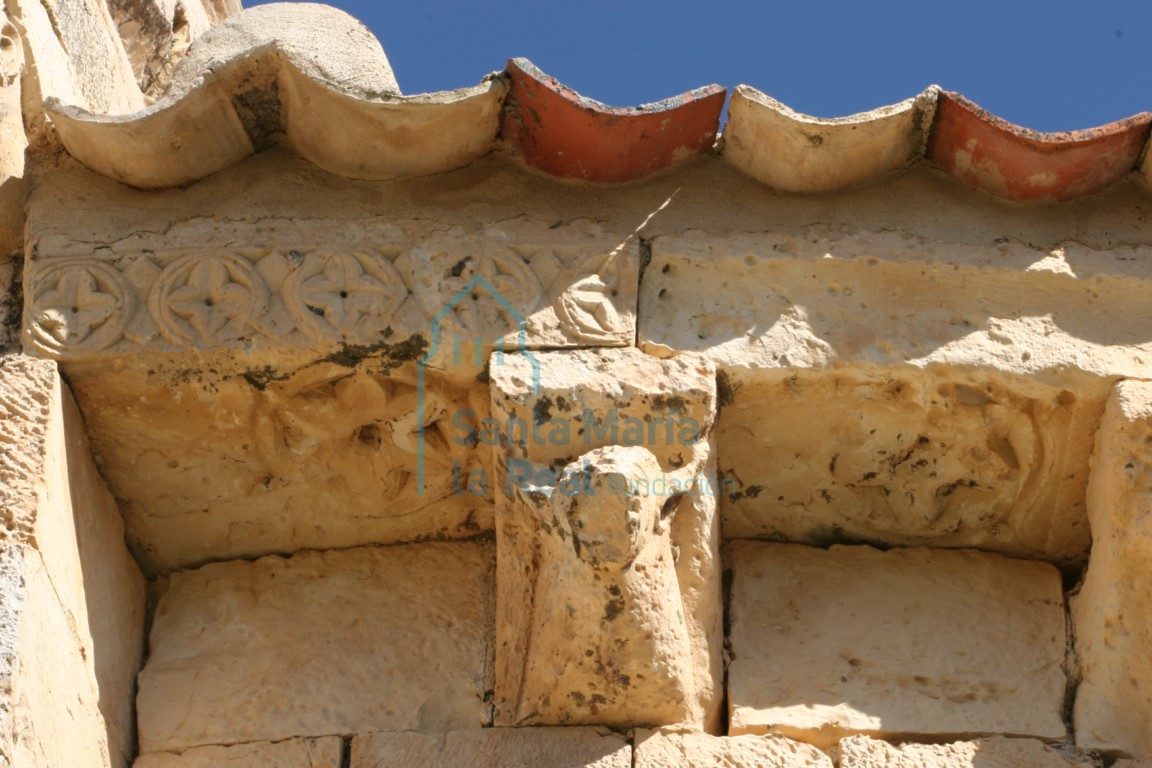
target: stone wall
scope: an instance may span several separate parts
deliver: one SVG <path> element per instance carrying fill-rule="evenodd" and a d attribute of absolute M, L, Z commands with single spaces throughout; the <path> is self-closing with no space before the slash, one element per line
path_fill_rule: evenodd
<path fill-rule="evenodd" d="M 661 116 L 695 149 L 624 185 L 555 180 L 522 113 L 531 96 L 546 120 L 560 108 L 526 61 L 470 90 L 425 97 L 401 97 L 379 44 L 354 20 L 327 7 L 96 1 L 9 4 L 0 117 L 12 137 L 1 154 L 7 347 L 0 361 L 0 754 L 9 766 L 368 768 L 405 765 L 694 766 L 1096 766 L 1152 756 L 1144 518 L 1152 330 L 1142 303 L 1152 282 L 1145 185 L 1129 177 L 1074 203 L 1008 204 L 958 184 L 907 146 L 892 173 L 842 190 L 821 174 L 821 195 L 785 193 L 804 180 L 761 161 L 742 122 L 722 157 L 684 112 Z M 918 145 L 932 117 L 931 91 L 882 118 Z M 749 92 L 741 90 L 734 118 L 749 120 Z"/>

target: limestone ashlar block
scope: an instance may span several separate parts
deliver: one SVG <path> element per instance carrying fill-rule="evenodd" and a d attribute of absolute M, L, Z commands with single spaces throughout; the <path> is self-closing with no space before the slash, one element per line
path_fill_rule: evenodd
<path fill-rule="evenodd" d="M 36 541 L 68 623 L 74 628 L 79 643 L 77 650 L 95 676 L 98 701 L 113 761 L 128 759 L 135 749 L 134 702 L 136 676 L 143 661 L 146 588 L 144 577 L 125 544 L 125 529 L 118 506 L 93 462 L 85 424 L 68 387 L 56 376 L 53 381 L 47 433 L 42 500 L 36 523 Z"/>
<path fill-rule="evenodd" d="M 479 727 L 489 721 L 484 696 L 490 686 L 492 619 L 492 547 L 475 543 L 432 543 L 416 545 L 299 554 L 291 558 L 270 557 L 253 562 L 229 562 L 173 575 L 163 582 L 150 638 L 151 655 L 139 678 L 138 712 L 141 753 L 179 751 L 194 747 L 385 730 L 446 730 Z"/>
<path fill-rule="evenodd" d="M 733 488 L 722 499 L 724 535 L 734 538 L 765 538 L 815 544 L 851 541 L 978 548 L 1040 559 L 1084 562 L 1090 540 L 1084 502 L 1090 453 L 1100 404 L 1063 389 L 1003 376 L 905 369 L 882 372 L 800 372 L 760 378 L 731 373 L 726 380 L 735 397 L 721 412 L 718 433 L 721 474 Z"/>
<path fill-rule="evenodd" d="M 688 351 L 702 352 L 723 370 L 915 365 L 972 366 L 1031 376 L 1055 386 L 1072 387 L 1080 375 L 1141 377 L 1150 373 L 1144 355 L 1152 325 L 1141 313 L 1140 297 L 1152 275 L 1144 264 L 1131 266 L 1110 250 L 1097 250 L 1070 243 L 1044 248 L 999 239 L 986 244 L 956 243 L 901 232 L 867 231 L 846 234 L 820 226 L 753 235 L 698 232 L 653 238 L 651 260 L 641 285 L 639 347 L 662 356 Z M 1134 250 L 1144 259 L 1146 246 Z"/>
<path fill-rule="evenodd" d="M 341 737 L 323 737 L 308 739 L 295 739 L 275 743 L 257 742 L 225 746 L 208 746 L 192 748 L 180 753 L 154 753 L 142 755 L 134 762 L 133 768 L 342 768 L 343 743 Z"/>
<path fill-rule="evenodd" d="M 715 470 L 710 440 L 716 399 L 712 366 L 695 359 L 659 360 L 632 349 L 494 355 L 491 361 L 492 409 L 472 438 L 494 451 L 498 554 L 496 723 L 500 725 L 662 725 L 687 721 L 709 730 L 719 728 L 722 672 L 722 633 Z"/>
<path fill-rule="evenodd" d="M 1017 243 L 955 244 L 894 232 L 837 233 L 820 227 L 758 235 L 690 234 L 655 238 L 641 287 L 638 346 L 654 355 L 696 352 L 715 362 L 725 382 L 718 451 L 721 476 L 734 472 L 741 496 L 723 508 L 727 536 L 785 538 L 812 544 L 851 539 L 899 545 L 967 546 L 1045 560 L 1084 561 L 1089 540 L 1084 507 L 1087 467 L 1097 421 L 1115 376 L 1149 377 L 1147 343 L 1152 333 L 1136 303 L 1152 275 L 1144 266 L 1128 266 L 1113 254 L 1074 245 L 1040 248 Z M 931 464 L 947 451 L 944 472 Z M 905 455 L 911 459 L 897 467 L 884 466 Z M 870 449 L 876 466 L 861 463 Z M 820 384 L 810 384 L 817 372 L 827 374 Z"/>
<path fill-rule="evenodd" d="M 100 708 L 100 692 L 91 662 L 84 654 L 89 642 L 84 628 L 75 626 L 67 607 L 59 600 L 50 574 L 39 554 L 30 547 L 12 543 L 0 549 L 0 610 L 4 631 L 0 637 L 4 653 L 0 668 L 0 696 L 3 700 L 3 730 L 0 734 L 0 766 L 103 766 L 112 764 L 114 739 L 110 739 Z"/>
<path fill-rule="evenodd" d="M 493 355 L 488 366 L 493 389 L 492 418 L 480 424 L 473 439 L 480 444 L 507 452 L 510 484 L 528 486 L 536 479 L 522 470 L 523 461 L 551 469 L 569 463 L 590 450 L 613 445 L 643 446 L 653 453 L 665 470 L 680 469 L 695 460 L 694 451 L 704 450 L 715 418 L 716 398 L 715 369 L 707 361 L 689 356 L 663 361 L 632 348 L 615 350 L 601 349 Z M 458 428 L 453 438 L 469 437 L 469 433 Z"/>
<path fill-rule="evenodd" d="M 443 768 L 632 768 L 632 748 L 624 736 L 606 729 L 587 727 L 541 727 L 537 728 L 493 728 L 440 733 L 382 732 L 357 735 L 353 741 L 350 768 L 409 768 L 413 766 L 436 766 Z"/>
<path fill-rule="evenodd" d="M 493 529 L 491 498 L 464 493 L 461 481 L 484 458 L 472 446 L 450 441 L 449 416 L 471 408 L 483 412 L 488 399 L 487 387 L 476 382 L 462 388 L 428 376 L 422 398 L 412 378 L 389 374 L 389 359 L 371 356 L 359 362 L 316 363 L 280 380 L 214 376 L 216 358 L 204 358 L 194 374 L 182 376 L 171 368 L 137 363 L 112 372 L 95 365 L 74 373 L 72 380 L 88 418 L 103 471 L 117 497 L 123 500 L 127 535 L 144 564 L 154 570 L 192 567 L 208 561 L 416 540 L 423 537 L 466 538 Z M 425 419 L 423 444 L 416 419 Z M 418 473 L 421 450 L 425 461 L 423 477 Z"/>
<path fill-rule="evenodd" d="M 1070 602 L 1080 677 L 1074 712 L 1076 740 L 1079 747 L 1152 758 L 1152 616 L 1149 611 L 1152 577 L 1148 570 L 1152 547 L 1152 388 L 1149 382 L 1127 381 L 1117 384 L 1102 421 L 1088 492 L 1088 512 L 1092 527 L 1093 549 L 1084 583 Z"/>
<path fill-rule="evenodd" d="M 850 734 L 936 738 L 966 734 L 1001 733 L 1057 740 L 1064 738 L 1065 624 L 1061 574 L 1051 565 L 979 552 L 834 546 L 828 550 L 785 544 L 739 541 L 731 544 L 731 663 L 729 671 L 730 734 L 774 732 L 825 747 Z"/>
<path fill-rule="evenodd" d="M 0 486 L 3 529 L 0 542 L 0 762 L 6 766 L 121 765 L 133 751 L 133 686 L 142 656 L 145 589 L 143 577 L 124 544 L 123 529 L 116 504 L 93 465 L 80 415 L 54 367 L 14 354 L 6 354 L 0 369 Z"/>
<path fill-rule="evenodd" d="M 697 732 L 638 730 L 636 734 L 634 768 L 712 768 L 719 766 L 726 768 L 759 768 L 764 765 L 779 768 L 832 768 L 833 764 L 829 756 L 815 747 L 775 735 L 714 736 Z"/>
<path fill-rule="evenodd" d="M 1094 760 L 1066 749 L 1055 748 L 1031 739 L 991 738 L 947 744 L 904 744 L 899 746 L 862 736 L 844 738 L 839 745 L 840 759 L 838 768 L 1091 768 L 1097 764 Z"/>

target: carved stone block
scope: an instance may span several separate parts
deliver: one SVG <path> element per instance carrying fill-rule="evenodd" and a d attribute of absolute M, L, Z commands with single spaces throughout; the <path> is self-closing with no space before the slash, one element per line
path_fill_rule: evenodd
<path fill-rule="evenodd" d="M 726 536 L 783 538 L 808 543 L 858 541 L 902 545 L 972 546 L 1024 557 L 1083 562 L 1089 542 L 1084 505 L 1088 456 L 1111 376 L 1143 374 L 1143 347 L 1152 330 L 1130 319 L 1140 315 L 1129 282 L 1141 271 L 1104 252 L 1073 245 L 1045 250 L 1020 244 L 956 245 L 890 232 L 843 234 L 817 227 L 801 232 L 726 236 L 701 233 L 655 238 L 641 289 L 642 322 L 637 344 L 654 355 L 693 351 L 715 361 L 726 386 L 719 431 L 720 474 L 741 486 L 723 509 Z"/>
<path fill-rule="evenodd" d="M 710 439 L 716 402 L 711 368 L 690 359 L 661 361 L 629 349 L 493 356 L 490 367 L 493 390 L 492 418 L 480 424 L 474 440 L 494 447 L 497 494 L 497 723 L 503 725 L 555 724 L 660 725 L 682 722 L 715 729 L 721 692 L 719 563 Z"/>
<path fill-rule="evenodd" d="M 1089 536 L 1084 503 L 1087 467 L 1100 405 L 1065 390 L 1022 379 L 908 370 L 796 372 L 772 376 L 731 372 L 724 377 L 731 399 L 721 411 L 718 434 L 722 475 L 733 487 L 721 506 L 726 537 L 783 539 L 802 543 L 873 542 L 895 545 L 969 546 L 1028 557 L 1069 562 L 1086 560 Z"/>
<path fill-rule="evenodd" d="M 80 402 L 85 403 L 95 451 L 114 494 L 122 500 L 128 538 L 141 560 L 154 570 L 192 566 L 210 560 L 414 540 L 424 537 L 465 538 L 493 528 L 491 494 L 465 491 L 464 481 L 489 455 L 457 439 L 452 418 L 463 412 L 486 413 L 488 394 L 484 384 L 458 385 L 428 376 L 421 389 L 410 373 L 397 372 L 388 357 L 347 355 L 336 362 L 319 362 L 292 373 L 227 377 L 212 373 L 218 366 L 214 356 L 202 356 L 199 368 L 181 370 L 143 360 L 122 366 L 85 365 L 71 376 Z"/>
<path fill-rule="evenodd" d="M 269 236 L 269 230 L 216 231 L 204 242 L 180 246 L 180 235 L 118 243 L 76 256 L 64 243 L 52 254 L 34 245 L 26 277 L 25 342 L 30 352 L 62 360 L 98 359 L 139 352 L 226 349 L 255 354 L 278 350 L 339 348 L 343 345 L 383 345 L 419 337 L 440 368 L 482 368 L 485 349 L 625 345 L 633 340 L 639 254 L 636 240 L 617 238 L 590 224 L 572 224 L 557 228 L 527 220 L 512 220 L 475 233 L 456 226 L 438 230 L 417 222 L 368 222 L 351 229 L 338 223 L 286 224 L 280 236 Z M 261 240 L 290 241 L 291 245 L 266 246 Z"/>

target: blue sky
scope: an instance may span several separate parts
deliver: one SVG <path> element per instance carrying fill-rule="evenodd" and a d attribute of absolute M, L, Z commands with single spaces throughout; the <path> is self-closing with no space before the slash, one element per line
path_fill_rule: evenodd
<path fill-rule="evenodd" d="M 1037 130 L 1052 131 L 1090 127 L 1152 109 L 1152 3 L 1147 0 L 1002 0 L 898 2 L 894 0 L 819 2 L 815 0 L 740 2 L 663 0 L 504 3 L 449 0 L 392 3 L 385 0 L 337 0 L 331 3 L 365 22 L 381 40 L 404 93 L 410 94 L 470 86 L 514 56 L 523 56 L 583 95 L 621 107 L 654 101 L 712 82 L 731 87 L 748 83 L 802 112 L 824 117 L 846 115 L 908 98 L 933 82 L 962 93 L 1002 117 Z"/>

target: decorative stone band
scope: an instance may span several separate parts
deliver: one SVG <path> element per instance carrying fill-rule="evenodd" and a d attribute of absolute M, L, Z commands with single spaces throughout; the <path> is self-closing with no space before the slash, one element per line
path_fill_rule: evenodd
<path fill-rule="evenodd" d="M 462 338 L 473 349 L 630 345 L 634 339 L 639 253 L 636 241 L 620 241 L 583 227 L 553 230 L 531 222 L 516 222 L 472 235 L 458 228 L 392 242 L 364 242 L 299 248 L 204 247 L 112 253 L 100 256 L 51 258 L 31 255 L 26 277 L 25 342 L 30 354 L 72 360 L 129 354 L 145 350 L 292 347 L 388 344 L 418 335 L 435 348 L 460 351 Z"/>

